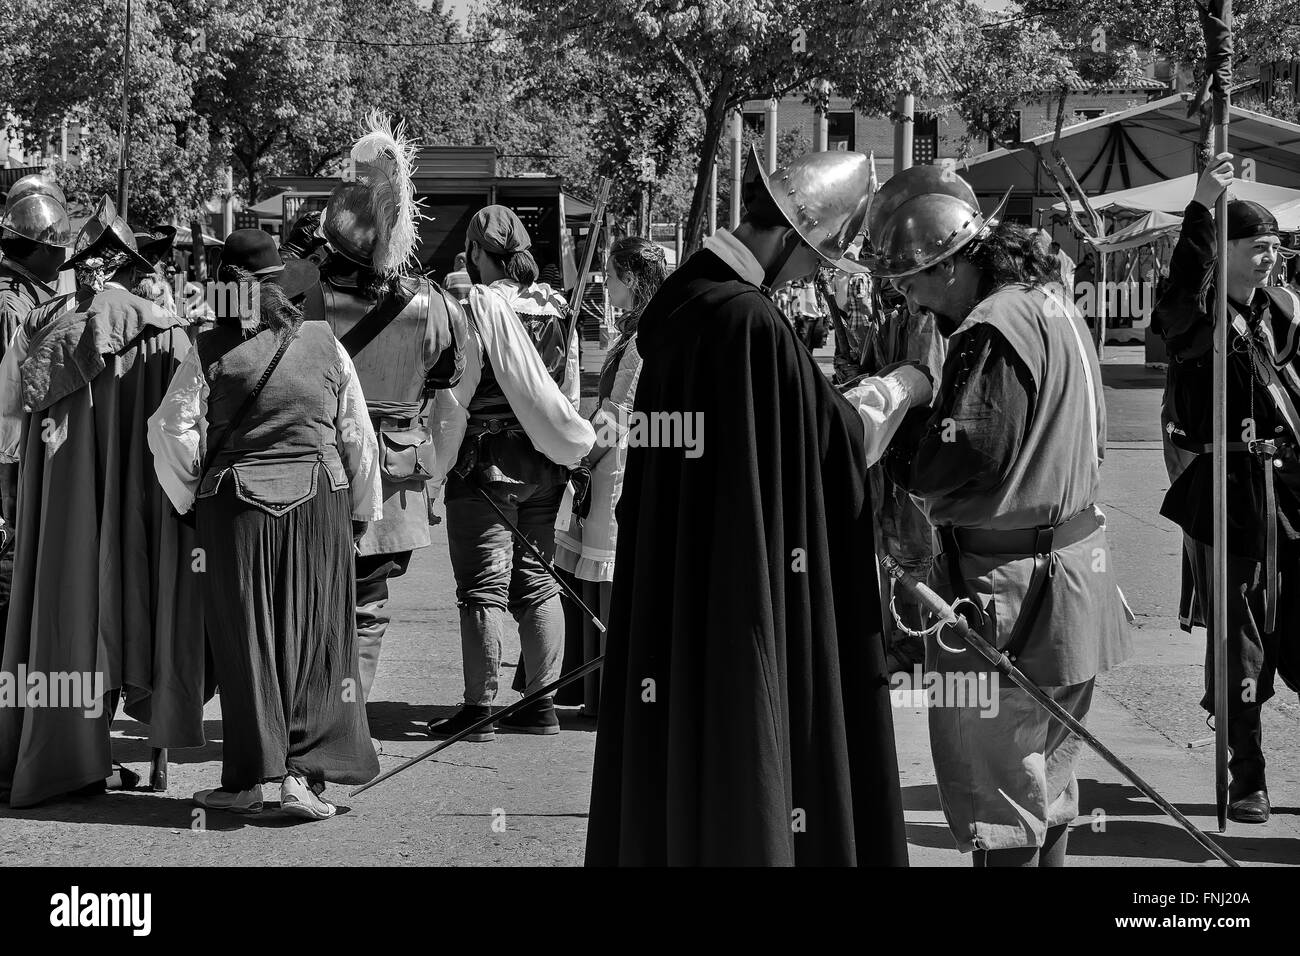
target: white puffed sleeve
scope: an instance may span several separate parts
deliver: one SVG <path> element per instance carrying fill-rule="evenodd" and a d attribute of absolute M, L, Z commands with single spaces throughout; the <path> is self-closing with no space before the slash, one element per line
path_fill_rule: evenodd
<path fill-rule="evenodd" d="M 342 365 L 342 380 L 339 394 L 335 425 L 342 462 L 350 481 L 353 520 L 376 521 L 383 517 L 383 495 L 377 442 L 362 389 L 351 358 L 341 344 L 336 342 L 337 351 Z"/>
<path fill-rule="evenodd" d="M 148 420 L 147 438 L 154 460 L 155 471 L 161 486 L 179 513 L 184 514 L 192 508 L 198 488 L 200 463 L 206 447 L 206 416 L 209 390 L 196 347 L 191 349 L 174 374 L 159 408 Z"/>

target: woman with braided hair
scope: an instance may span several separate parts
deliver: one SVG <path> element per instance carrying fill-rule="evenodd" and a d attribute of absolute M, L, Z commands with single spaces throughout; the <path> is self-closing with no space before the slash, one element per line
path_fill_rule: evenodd
<path fill-rule="evenodd" d="M 628 424 L 642 362 L 635 343 L 640 316 L 668 274 L 664 248 L 651 240 L 634 236 L 613 243 L 606 272 L 610 303 L 623 312 L 616 322 L 618 337 L 607 355 L 600 374 L 596 407 L 590 417 L 596 432 L 596 444 L 582 462 L 579 475 L 589 476 L 589 484 L 575 496 L 573 485 L 567 493 L 557 521 L 555 564 L 578 579 L 585 602 L 607 621 L 612 587 L 617 531 L 614 511 L 621 494 L 628 441 Z M 600 638 L 588 618 L 574 616 L 569 619 L 570 629 L 580 621 L 583 633 L 566 635 L 566 647 L 576 651 L 565 665 L 577 665 L 603 653 Z M 584 704 L 587 714 L 595 715 L 599 698 L 599 673 L 594 673 L 585 678 Z"/>

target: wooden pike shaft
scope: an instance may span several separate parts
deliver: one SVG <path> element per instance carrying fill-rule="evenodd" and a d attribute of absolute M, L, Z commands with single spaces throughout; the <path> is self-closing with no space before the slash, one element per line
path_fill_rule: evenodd
<path fill-rule="evenodd" d="M 1227 295 L 1227 189 L 1215 203 L 1216 237 L 1215 316 L 1212 375 L 1213 404 L 1212 439 L 1213 533 L 1212 629 L 1213 649 L 1215 737 L 1215 784 L 1217 819 L 1220 833 L 1226 831 L 1229 782 L 1228 766 L 1229 694 L 1227 675 L 1228 616 L 1227 611 L 1228 578 L 1227 569 L 1228 542 L 1227 511 L 1227 399 L 1228 310 Z M 1229 144 L 1228 90 L 1217 90 L 1214 99 L 1216 152 L 1227 152 Z M 1231 0 L 1224 6 L 1227 23 L 1231 26 Z"/>

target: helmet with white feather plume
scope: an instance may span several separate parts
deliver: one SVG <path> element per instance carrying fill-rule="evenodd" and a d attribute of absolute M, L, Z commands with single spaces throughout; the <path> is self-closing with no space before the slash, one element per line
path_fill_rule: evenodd
<path fill-rule="evenodd" d="M 415 251 L 418 235 L 417 222 L 421 217 L 412 182 L 416 144 L 405 137 L 405 123 L 394 128 L 391 118 L 374 111 L 367 118 L 364 133 L 350 151 L 349 181 L 338 185 L 331 194 L 323 218 L 323 231 L 332 246 L 340 253 L 383 276 L 402 276 L 408 274 L 417 261 Z"/>

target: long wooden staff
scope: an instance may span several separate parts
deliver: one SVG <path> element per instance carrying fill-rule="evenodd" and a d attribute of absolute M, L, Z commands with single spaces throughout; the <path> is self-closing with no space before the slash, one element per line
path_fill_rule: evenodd
<path fill-rule="evenodd" d="M 1227 596 L 1228 592 L 1227 451 L 1228 430 L 1227 391 L 1228 322 L 1227 281 L 1227 214 L 1228 194 L 1226 188 L 1215 203 L 1216 237 L 1215 316 L 1212 371 L 1213 413 L 1212 425 L 1213 527 L 1212 623 L 1215 738 L 1216 744 L 1216 804 L 1219 832 L 1226 832 L 1229 788 L 1229 691 L 1227 669 L 1228 631 Z M 1229 92 L 1224 73 L 1231 75 L 1231 0 L 1209 0 L 1208 4 L 1198 3 L 1207 45 L 1206 70 L 1213 94 L 1215 153 L 1226 153 L 1229 146 Z M 1226 70 L 1216 70 L 1214 64 L 1227 58 Z"/>

